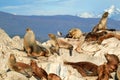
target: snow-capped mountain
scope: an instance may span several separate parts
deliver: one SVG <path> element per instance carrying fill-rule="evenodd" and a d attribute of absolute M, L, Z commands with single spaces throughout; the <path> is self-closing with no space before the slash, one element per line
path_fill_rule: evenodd
<path fill-rule="evenodd" d="M 109 13 L 109 17 L 116 20 L 120 20 L 120 8 L 118 8 L 113 5 L 111 7 L 105 10 L 106 11 L 110 12 Z"/>
<path fill-rule="evenodd" d="M 120 22 L 120 8 L 118 8 L 113 5 L 108 8 L 104 10 L 100 13 L 97 13 L 97 14 L 90 12 L 92 13 L 88 12 L 85 12 L 81 13 L 78 15 L 76 16 L 83 18 L 101 18 L 102 14 L 104 11 L 108 11 L 109 13 L 109 18 L 111 18 L 115 20 L 119 20 Z"/>

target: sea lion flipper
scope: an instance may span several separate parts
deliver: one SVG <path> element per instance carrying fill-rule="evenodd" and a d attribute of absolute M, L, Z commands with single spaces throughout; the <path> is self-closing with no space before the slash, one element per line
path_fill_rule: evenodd
<path fill-rule="evenodd" d="M 6 72 L 12 71 L 10 69 L 6 69 L 8 70 Z"/>
<path fill-rule="evenodd" d="M 72 56 L 73 46 L 72 45 L 68 45 L 71 46 L 69 48 L 69 52 L 70 56 Z"/>
<path fill-rule="evenodd" d="M 70 49 L 69 52 L 70 56 L 72 56 L 72 49 Z"/>

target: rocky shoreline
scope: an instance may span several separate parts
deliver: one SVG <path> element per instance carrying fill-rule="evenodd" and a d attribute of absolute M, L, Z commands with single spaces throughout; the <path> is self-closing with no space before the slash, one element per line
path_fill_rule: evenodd
<path fill-rule="evenodd" d="M 110 38 L 103 40 L 101 44 L 85 43 L 84 42 L 81 46 L 81 52 L 79 52 L 79 53 L 74 50 L 73 51 L 73 55 L 71 56 L 69 55 L 69 51 L 65 49 L 60 49 L 60 56 L 59 56 L 56 54 L 54 54 L 48 57 L 39 57 L 36 59 L 34 59 L 37 63 L 39 67 L 41 67 L 48 73 L 54 73 L 60 76 L 62 80 L 96 80 L 97 76 L 93 77 L 82 77 L 80 73 L 77 72 L 77 70 L 72 68 L 71 66 L 63 64 L 64 61 L 74 62 L 87 61 L 94 63 L 98 65 L 100 65 L 107 61 L 106 60 L 104 56 L 104 54 L 108 53 L 109 54 L 114 54 L 118 56 L 120 59 L 120 40 L 117 39 L 113 37 L 111 38 Z M 12 38 L 9 37 L 9 33 L 8 35 L 3 29 L 0 29 L 0 80 L 28 80 L 25 76 L 19 73 L 14 71 L 6 72 L 7 71 L 9 67 L 8 66 L 8 59 L 10 54 L 14 54 L 17 60 L 17 61 L 22 62 L 28 64 L 30 64 L 30 60 L 33 58 L 28 57 L 26 53 L 27 52 L 20 51 L 16 49 L 18 49 L 22 50 L 23 48 L 23 39 L 18 36 L 15 36 Z M 42 43 L 38 42 L 41 45 L 45 46 L 50 45 L 45 43 L 49 43 L 49 39 L 48 41 Z M 36 78 L 32 76 L 29 80 L 38 80 Z M 112 73 L 112 75 L 113 79 L 110 80 L 114 80 L 114 78 L 115 73 Z M 76 44 L 72 41 L 68 41 L 72 44 Z M 119 35 L 119 32 L 118 33 Z M 75 45 L 74 46 L 75 48 Z"/>

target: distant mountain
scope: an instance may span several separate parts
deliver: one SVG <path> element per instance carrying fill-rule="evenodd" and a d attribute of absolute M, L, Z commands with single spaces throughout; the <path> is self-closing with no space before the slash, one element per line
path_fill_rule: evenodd
<path fill-rule="evenodd" d="M 111 18 L 115 20 L 120 20 L 120 9 L 115 9 L 114 12 L 111 13 Z"/>
<path fill-rule="evenodd" d="M 49 33 L 53 33 L 56 34 L 58 30 L 59 31 L 62 32 L 64 35 L 67 34 L 68 30 L 74 27 L 80 28 L 83 32 L 87 32 L 91 31 L 95 24 L 96 26 L 97 22 L 98 24 L 99 18 L 82 18 L 75 16 L 67 15 L 63 15 L 47 16 L 31 16 L 15 15 L 3 12 L 0 12 L 0 27 L 6 31 L 10 36 L 18 35 L 22 37 L 25 33 L 26 28 L 29 27 L 35 32 L 37 39 L 44 40 L 44 39 L 48 39 L 48 35 Z M 111 28 L 120 29 L 119 26 L 120 28 L 120 21 L 118 20 L 114 20 L 109 18 L 108 21 L 108 28 Z"/>
<path fill-rule="evenodd" d="M 105 10 L 106 11 L 110 12 L 109 13 L 109 17 L 115 20 L 120 20 L 120 9 L 116 7 L 113 5 L 111 7 Z"/>

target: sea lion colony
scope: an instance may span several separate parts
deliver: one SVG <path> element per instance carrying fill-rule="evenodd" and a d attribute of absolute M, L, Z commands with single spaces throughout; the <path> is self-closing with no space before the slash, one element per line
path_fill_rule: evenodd
<path fill-rule="evenodd" d="M 86 61 L 80 62 L 75 62 L 77 63 L 64 61 L 65 66 L 69 65 L 76 69 L 83 77 L 90 76 L 98 76 L 97 80 L 109 80 L 111 77 L 110 73 L 112 72 L 116 72 L 116 79 L 119 79 L 120 77 L 120 68 L 118 64 L 119 64 L 119 60 L 118 56 L 117 56 L 113 54 L 106 54 L 104 55 L 107 61 L 107 62 L 104 63 L 100 65 L 97 65 L 93 63 L 89 62 L 84 62 Z M 68 42 L 70 41 L 65 41 L 60 39 L 60 38 L 53 34 L 48 34 L 49 37 L 52 42 L 51 41 L 51 45 L 49 48 L 43 47 L 45 46 L 38 45 L 36 41 L 34 32 L 29 28 L 27 28 L 24 36 L 24 40 L 23 42 L 24 46 L 24 50 L 27 54 L 28 57 L 39 57 L 43 56 L 48 57 L 53 54 L 56 53 L 60 56 L 60 49 L 63 48 L 69 50 L 70 56 L 72 56 L 72 51 L 75 50 L 73 45 Z M 79 40 L 81 36 L 84 36 L 84 42 L 91 42 L 93 41 L 99 44 L 105 39 L 109 38 L 114 37 L 120 40 L 120 35 L 114 33 L 114 31 L 109 31 L 112 29 L 107 29 L 107 22 L 108 12 L 105 12 L 102 17 L 98 24 L 94 27 L 92 31 L 86 34 L 83 34 L 81 30 L 77 28 L 70 29 L 68 33 L 65 37 L 65 38 L 70 39 L 72 38 L 76 40 L 77 39 Z M 62 80 L 59 76 L 53 73 L 47 74 L 47 72 L 43 69 L 37 65 L 36 61 L 32 60 L 31 60 L 30 64 L 31 65 L 20 62 L 17 62 L 15 56 L 12 54 L 10 54 L 9 61 L 8 60 L 10 70 L 12 70 L 21 73 L 27 77 L 30 78 L 31 76 L 35 76 L 37 78 L 35 79 L 48 80 Z"/>

